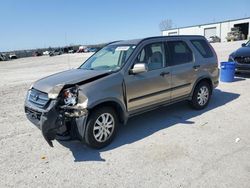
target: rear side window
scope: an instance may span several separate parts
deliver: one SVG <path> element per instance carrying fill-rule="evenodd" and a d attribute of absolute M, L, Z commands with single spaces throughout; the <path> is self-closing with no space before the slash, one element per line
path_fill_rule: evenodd
<path fill-rule="evenodd" d="M 177 65 L 192 62 L 193 60 L 193 55 L 191 50 L 184 41 L 168 41 L 167 44 L 170 55 L 170 65 Z"/>
<path fill-rule="evenodd" d="M 198 39 L 200 40 L 191 40 L 191 42 L 194 46 L 204 58 L 208 58 L 213 57 L 213 53 L 212 51 L 205 40 Z"/>

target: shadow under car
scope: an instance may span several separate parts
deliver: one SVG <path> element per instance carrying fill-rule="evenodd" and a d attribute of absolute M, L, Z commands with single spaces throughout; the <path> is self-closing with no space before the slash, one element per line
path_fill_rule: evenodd
<path fill-rule="evenodd" d="M 226 92 L 216 89 L 215 89 L 211 98 L 209 105 L 204 109 L 199 111 L 190 109 L 190 108 L 185 101 L 151 111 L 131 118 L 125 126 L 121 126 L 113 142 L 108 146 L 100 150 L 91 149 L 86 146 L 79 141 L 58 141 L 59 143 L 68 148 L 72 153 L 75 159 L 75 162 L 86 161 L 105 161 L 105 159 L 101 158 L 100 152 L 114 149 L 127 144 L 130 144 L 145 138 L 161 130 L 175 125 L 179 123 L 190 125 L 196 123 L 188 119 L 190 119 L 197 116 L 224 105 L 236 99 L 240 96 L 239 94 Z"/>

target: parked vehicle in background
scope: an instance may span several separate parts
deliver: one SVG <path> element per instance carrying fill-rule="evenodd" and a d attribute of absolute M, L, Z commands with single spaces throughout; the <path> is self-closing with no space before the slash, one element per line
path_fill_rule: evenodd
<path fill-rule="evenodd" d="M 41 52 L 37 51 L 33 53 L 34 58 L 35 57 L 44 55 L 41 53 Z"/>
<path fill-rule="evenodd" d="M 207 39 L 208 41 L 208 42 L 212 43 L 221 42 L 221 39 L 217 36 L 212 36 Z"/>
<path fill-rule="evenodd" d="M 9 59 L 17 59 L 17 57 L 15 53 L 10 53 L 9 55 Z"/>
<path fill-rule="evenodd" d="M 63 53 L 62 49 L 57 49 L 55 50 L 50 52 L 49 55 L 50 56 L 54 56 L 63 54 Z"/>
<path fill-rule="evenodd" d="M 5 61 L 9 60 L 8 56 L 5 54 L 1 54 L 0 52 L 0 61 Z"/>
<path fill-rule="evenodd" d="M 0 52 L 0 61 L 4 61 L 4 57 Z"/>
<path fill-rule="evenodd" d="M 79 51 L 78 49 L 76 53 L 84 53 L 85 51 L 85 49 L 79 49 Z"/>
<path fill-rule="evenodd" d="M 78 48 L 77 53 L 82 53 L 86 52 L 87 47 L 83 46 L 79 46 L 79 50 Z"/>
<path fill-rule="evenodd" d="M 47 50 L 48 51 L 44 51 L 43 54 L 44 55 L 49 55 L 50 52 Z"/>
<path fill-rule="evenodd" d="M 75 48 L 71 46 L 66 49 L 68 49 L 67 53 L 75 53 L 77 51 L 74 49 Z"/>
<path fill-rule="evenodd" d="M 87 47 L 86 52 L 95 52 L 99 50 L 96 48 L 88 48 Z"/>
<path fill-rule="evenodd" d="M 231 27 L 231 32 L 228 33 L 226 38 L 228 42 L 232 41 L 245 40 L 246 37 L 242 32 L 239 27 L 233 27 L 232 29 Z"/>
<path fill-rule="evenodd" d="M 85 52 L 89 52 L 90 48 L 86 48 L 85 51 Z"/>
<path fill-rule="evenodd" d="M 184 100 L 188 100 L 192 107 L 198 110 L 204 109 L 208 105 L 213 90 L 218 84 L 218 78 L 219 74 L 217 57 L 215 52 L 203 36 L 167 36 L 163 37 L 154 37 L 142 39 L 116 42 L 109 44 L 97 52 L 82 64 L 79 68 L 66 71 L 46 77 L 35 82 L 28 91 L 25 103 L 25 112 L 28 119 L 41 130 L 44 137 L 51 147 L 53 145 L 52 140 L 57 139 L 64 139 L 68 137 L 81 140 L 91 147 L 96 148 L 101 148 L 107 146 L 114 138 L 119 127 L 119 124 L 126 124 L 129 117 L 163 106 L 168 105 Z"/>
<path fill-rule="evenodd" d="M 67 51 L 69 52 L 67 53 L 74 53 L 76 52 L 72 49 Z"/>
<path fill-rule="evenodd" d="M 250 41 L 246 42 L 248 43 L 243 43 L 241 48 L 238 49 L 230 54 L 229 57 L 228 61 L 231 62 L 235 62 L 236 64 L 236 72 L 240 73 L 241 72 L 250 73 Z"/>

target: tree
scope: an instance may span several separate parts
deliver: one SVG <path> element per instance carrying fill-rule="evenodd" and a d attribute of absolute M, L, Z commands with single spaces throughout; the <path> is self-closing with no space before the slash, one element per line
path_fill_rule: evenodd
<path fill-rule="evenodd" d="M 162 20 L 159 25 L 160 31 L 168 30 L 172 28 L 173 24 L 173 23 L 171 19 L 164 19 L 166 20 Z"/>

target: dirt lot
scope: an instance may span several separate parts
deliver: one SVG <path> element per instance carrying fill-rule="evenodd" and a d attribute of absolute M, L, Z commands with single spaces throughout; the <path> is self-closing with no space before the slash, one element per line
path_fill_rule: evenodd
<path fill-rule="evenodd" d="M 0 187 L 137 187 L 242 187 L 249 187 L 250 183 L 250 97 L 250 79 L 246 76 L 237 78 L 235 82 L 227 84 L 222 82 L 215 91 L 208 108 L 202 111 L 194 111 L 184 102 L 150 112 L 130 119 L 127 125 L 121 128 L 115 141 L 108 147 L 102 150 L 89 149 L 77 141 L 67 142 L 54 142 L 55 148 L 50 148 L 43 138 L 40 131 L 26 119 L 23 109 L 24 98 L 31 83 L 40 78 L 59 71 L 79 66 L 88 55 L 84 54 L 72 54 L 53 57 L 37 57 L 27 58 L 6 62 L 0 62 L 0 125 L 1 129 L 0 134 Z M 229 53 L 240 46 L 240 42 L 227 44 L 214 44 L 220 61 L 226 60 Z"/>

